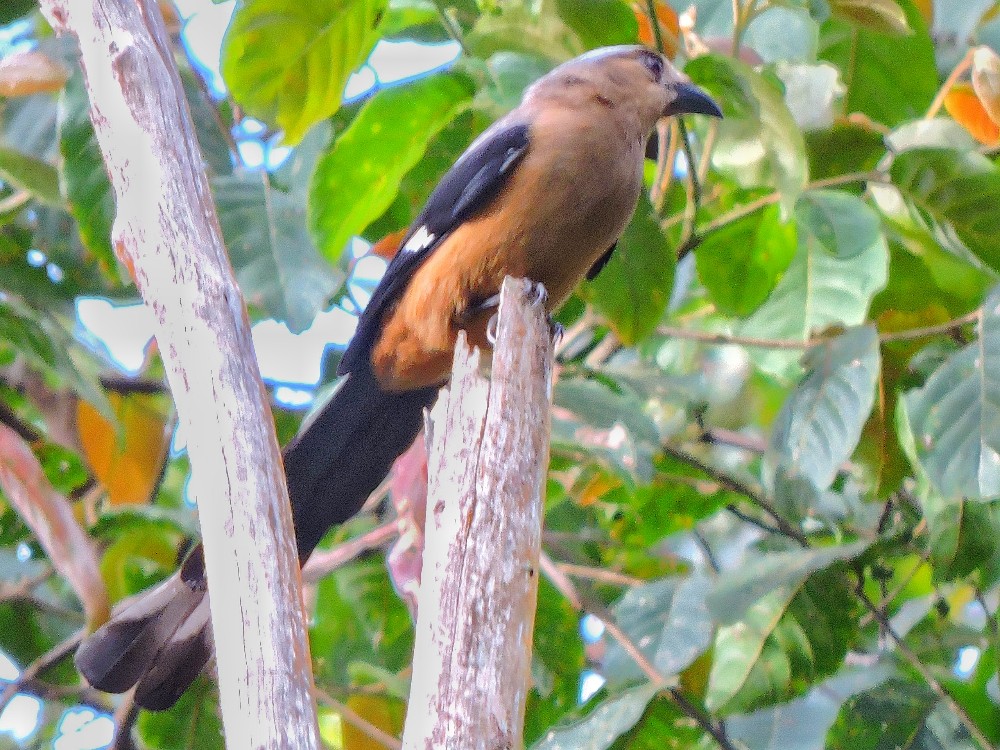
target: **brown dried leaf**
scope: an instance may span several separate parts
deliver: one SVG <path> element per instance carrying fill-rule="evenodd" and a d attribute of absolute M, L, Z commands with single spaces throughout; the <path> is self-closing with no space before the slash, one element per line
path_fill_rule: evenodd
<path fill-rule="evenodd" d="M 70 75 L 67 69 L 44 53 L 37 51 L 28 51 L 11 54 L 0 60 L 0 95 L 8 98 L 28 96 L 39 93 L 57 92 L 62 89 Z"/>

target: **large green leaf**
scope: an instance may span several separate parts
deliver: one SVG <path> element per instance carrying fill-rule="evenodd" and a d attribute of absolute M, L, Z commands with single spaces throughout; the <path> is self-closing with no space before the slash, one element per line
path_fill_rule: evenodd
<path fill-rule="evenodd" d="M 950 226 L 965 245 L 984 263 L 995 270 L 1000 270 L 1000 213 L 996 210 L 1000 202 L 1000 171 L 991 161 L 974 152 L 939 148 L 917 148 L 900 153 L 894 161 L 891 170 L 893 182 L 907 200 L 938 223 Z"/>
<path fill-rule="evenodd" d="M 648 335 L 660 321 L 669 302 L 673 281 L 676 257 L 658 224 L 654 211 L 647 198 L 642 197 L 633 217 L 610 260 L 595 280 L 586 286 L 584 294 L 599 310 L 607 316 L 619 337 L 627 344 L 632 344 Z"/>
<path fill-rule="evenodd" d="M 706 593 L 711 589 L 711 580 L 704 576 L 696 574 L 683 579 L 670 578 L 633 587 L 611 609 L 616 622 L 664 677 L 671 677 L 678 674 L 692 663 L 711 643 L 714 626 L 705 602 Z M 602 672 L 610 684 L 619 684 L 641 679 L 644 673 L 617 641 L 611 641 L 605 656 Z"/>
<path fill-rule="evenodd" d="M 378 39 L 378 27 L 388 5 L 387 0 L 240 0 L 224 39 L 222 50 L 222 73 L 232 95 L 252 115 L 283 130 L 286 143 L 296 144 L 314 124 L 330 116 L 339 108 L 348 78 L 364 61 Z"/>
<path fill-rule="evenodd" d="M 847 87 L 844 105 L 847 113 L 860 112 L 890 127 L 923 114 L 929 106 L 937 90 L 938 80 L 932 42 L 922 17 L 910 0 L 902 0 L 899 4 L 904 11 L 906 24 L 915 32 L 907 36 L 893 36 L 863 28 L 841 18 L 830 18 L 822 28 L 820 56 L 837 66 Z M 891 16 L 883 14 L 877 17 L 886 23 Z"/>
<path fill-rule="evenodd" d="M 387 209 L 398 192 L 402 178 L 421 158 L 431 140 L 460 112 L 468 107 L 473 92 L 470 80 L 458 74 L 439 74 L 409 84 L 380 91 L 366 103 L 350 126 L 320 160 L 313 178 L 309 204 L 309 223 L 321 252 L 333 262 L 339 257 L 351 237 L 360 233 Z"/>
<path fill-rule="evenodd" d="M 797 245 L 797 235 L 795 222 L 782 222 L 778 206 L 770 206 L 760 212 L 736 221 L 706 235 L 696 252 L 699 277 L 718 309 L 724 314 L 740 317 L 748 315 L 760 306 L 772 291 L 794 256 Z"/>
<path fill-rule="evenodd" d="M 787 603 L 809 575 L 840 561 L 852 560 L 862 553 L 870 545 L 866 540 L 847 545 L 790 551 L 756 556 L 735 570 L 729 571 L 720 576 L 708 599 L 709 610 L 720 623 L 731 624 L 737 622 L 754 604 L 767 595 L 775 594 L 775 601 Z"/>
<path fill-rule="evenodd" d="M 556 5 L 559 15 L 580 37 L 585 46 L 589 48 L 611 45 L 635 43 L 638 36 L 638 24 L 636 16 L 627 3 L 622 0 L 557 0 Z"/>
<path fill-rule="evenodd" d="M 382 670 L 397 672 L 404 668 L 412 654 L 413 632 L 409 613 L 393 588 L 382 558 L 371 555 L 339 569 L 319 582 L 316 608 L 310 629 L 311 651 L 317 678 L 346 688 L 355 675 Z"/>
<path fill-rule="evenodd" d="M 532 750 L 605 750 L 622 734 L 635 725 L 640 719 L 649 703 L 659 690 L 651 684 L 644 684 L 630 689 L 620 694 L 610 697 L 599 704 L 583 719 L 557 727 L 548 732 L 539 742 L 532 746 Z"/>
<path fill-rule="evenodd" d="M 921 388 L 909 392 L 904 397 L 915 440 L 917 455 L 935 486 L 945 497 L 994 498 L 1000 496 L 1000 311 L 1000 289 L 995 289 L 985 303 L 976 341 L 946 359 Z"/>
<path fill-rule="evenodd" d="M 848 669 L 816 686 L 805 696 L 783 705 L 761 710 L 749 715 L 730 717 L 727 721 L 729 737 L 754 750 L 816 750 L 824 747 L 827 733 L 836 720 L 842 704 L 855 694 L 881 684 L 891 675 L 891 669 L 883 664 L 872 668 L 856 668 Z"/>
<path fill-rule="evenodd" d="M 721 104 L 725 118 L 719 124 L 719 134 L 713 153 L 713 164 L 744 187 L 769 186 L 779 191 L 784 215 L 789 214 L 806 184 L 808 175 L 804 139 L 784 100 L 783 93 L 774 83 L 741 62 L 717 55 L 705 55 L 692 60 L 684 70 L 695 82 L 705 87 Z"/>
<path fill-rule="evenodd" d="M 789 601 L 782 590 L 776 590 L 756 602 L 740 622 L 720 628 L 716 639 L 706 701 L 708 708 L 723 713 L 745 711 L 792 697 L 802 684 L 833 673 L 842 662 L 851 636 L 856 628 L 852 612 L 853 593 L 847 585 L 841 568 L 833 568 L 812 575 Z"/>
<path fill-rule="evenodd" d="M 867 326 L 847 332 L 834 340 L 812 347 L 803 360 L 808 373 L 789 396 L 775 421 L 769 445 L 769 464 L 808 477 L 820 490 L 829 487 L 842 464 L 849 458 L 860 439 L 862 430 L 874 404 L 875 390 L 880 370 L 880 361 L 877 329 Z"/>
<path fill-rule="evenodd" d="M 220 177 L 214 181 L 214 194 L 227 247 L 245 299 L 278 320 L 287 323 L 291 332 L 300 332 L 309 326 L 343 281 L 343 276 L 320 257 L 310 238 L 305 221 L 305 206 L 294 197 L 269 186 L 259 177 Z"/>
<path fill-rule="evenodd" d="M 740 328 L 741 334 L 768 339 L 793 339 L 802 341 L 831 325 L 858 325 L 864 321 L 874 294 L 883 287 L 887 278 L 888 249 L 878 217 L 862 200 L 847 193 L 823 190 L 807 192 L 796 207 L 798 230 L 798 250 L 789 267 L 768 299 Z M 767 372 L 785 378 L 795 373 L 797 355 L 786 351 L 764 350 L 750 353 L 758 365 Z"/>

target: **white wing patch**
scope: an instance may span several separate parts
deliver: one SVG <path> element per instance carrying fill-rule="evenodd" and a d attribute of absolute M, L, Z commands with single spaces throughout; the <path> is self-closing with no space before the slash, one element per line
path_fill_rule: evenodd
<path fill-rule="evenodd" d="M 427 226 L 423 225 L 415 232 L 403 247 L 403 251 L 409 253 L 413 253 L 421 251 L 427 248 L 434 242 L 436 235 L 429 232 Z"/>

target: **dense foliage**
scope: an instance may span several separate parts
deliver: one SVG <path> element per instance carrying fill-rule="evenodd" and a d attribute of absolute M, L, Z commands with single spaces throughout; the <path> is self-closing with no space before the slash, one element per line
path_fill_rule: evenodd
<path fill-rule="evenodd" d="M 254 319 L 275 318 L 300 332 L 334 302 L 355 310 L 348 284 L 358 261 L 345 247 L 359 235 L 385 255 L 445 169 L 489 122 L 515 104 L 526 84 L 559 62 L 594 46 L 642 41 L 663 48 L 724 107 L 721 124 L 698 118 L 661 128 L 647 168 L 649 191 L 608 268 L 565 307 L 544 540 L 552 565 L 542 582 L 525 742 L 537 748 L 983 748 L 1000 743 L 997 604 L 1000 592 L 1000 135 L 1000 3 L 987 0 L 695 0 L 692 8 L 659 0 L 239 0 L 221 51 L 227 95 L 215 99 L 179 43 L 177 16 L 162 2 L 233 262 Z M 169 574 L 196 530 L 195 513 L 183 500 L 187 460 L 166 452 L 173 417 L 154 346 L 138 379 L 122 377 L 73 317 L 79 297 L 135 300 L 135 287 L 110 247 L 113 199 L 87 115 L 86 93 L 71 42 L 52 37 L 32 0 L 0 5 L 13 44 L 0 60 L 0 647 L 26 671 L 15 687 L 45 697 L 41 728 L 29 742 L 48 748 L 64 708 L 82 703 L 111 711 L 113 700 L 82 687 L 66 656 L 78 631 L 102 616 L 102 593 L 85 584 L 85 554 L 62 530 L 69 519 L 83 526 L 99 548 L 100 576 L 112 602 Z M 315 587 L 311 633 L 317 683 L 368 721 L 398 733 L 406 697 L 413 624 L 378 550 L 334 570 Z M 451 68 L 342 102 L 345 84 L 380 39 L 460 44 L 462 54 Z M 206 679 L 171 713 L 138 716 L 136 735 L 150 748 L 220 747 L 214 689 Z M 343 720 L 336 702 L 321 705 L 323 736 L 334 748 L 377 746 Z M 236 140 L 295 146 L 291 158 L 269 172 L 247 168 Z M 382 507 L 331 533 L 334 547 L 392 520 Z M 602 638 L 584 644 L 579 620 L 586 611 L 606 624 Z M 589 669 L 607 682 L 581 705 L 579 685 Z M 289 438 L 302 415 L 278 409 L 279 435 Z"/>

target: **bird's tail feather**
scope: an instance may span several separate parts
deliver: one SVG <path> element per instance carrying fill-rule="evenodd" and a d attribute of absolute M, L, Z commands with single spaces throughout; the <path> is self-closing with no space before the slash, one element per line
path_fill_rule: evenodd
<path fill-rule="evenodd" d="M 394 460 L 408 448 L 421 428 L 423 409 L 431 404 L 438 390 L 434 387 L 400 393 L 382 391 L 369 371 L 353 372 L 283 454 L 300 559 L 303 563 L 329 528 L 353 516 L 387 474 Z M 115 608 L 111 620 L 86 639 L 76 654 L 76 665 L 92 686 L 108 692 L 124 692 L 136 684 L 135 703 L 155 711 L 171 707 L 200 673 L 211 656 L 210 620 L 201 546 L 194 549 L 178 573 L 152 589 Z"/>

